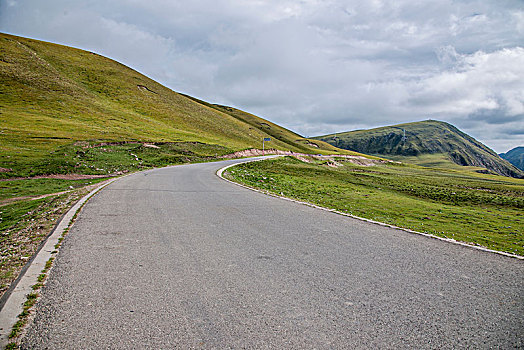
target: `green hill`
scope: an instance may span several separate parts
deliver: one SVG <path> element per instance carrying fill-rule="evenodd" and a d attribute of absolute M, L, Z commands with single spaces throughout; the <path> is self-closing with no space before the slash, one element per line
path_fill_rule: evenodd
<path fill-rule="evenodd" d="M 272 137 L 267 147 L 308 153 L 336 153 L 337 149 L 328 144 L 316 141 L 312 144 L 297 134 L 268 121 L 233 108 L 213 105 L 175 92 L 124 65 L 94 53 L 59 45 L 0 33 L 0 177 L 28 176 L 50 173 L 107 173 L 138 164 L 156 166 L 194 159 L 216 156 L 253 147 L 261 148 L 261 138 Z"/>
<path fill-rule="evenodd" d="M 505 153 L 503 153 L 499 154 L 500 157 L 506 160 L 519 169 L 524 171 L 524 147 L 520 146 L 521 147 L 516 147 Z"/>
<path fill-rule="evenodd" d="M 524 173 L 499 157 L 493 150 L 448 123 L 432 120 L 409 123 L 364 130 L 360 130 L 315 137 L 315 139 L 324 141 L 341 148 L 371 155 L 376 155 L 392 159 L 411 162 L 421 165 L 443 167 L 469 166 L 480 172 L 491 172 L 501 175 L 522 178 Z"/>

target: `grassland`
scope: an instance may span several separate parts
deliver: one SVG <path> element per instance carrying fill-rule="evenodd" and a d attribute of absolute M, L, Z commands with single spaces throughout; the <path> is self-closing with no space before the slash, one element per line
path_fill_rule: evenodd
<path fill-rule="evenodd" d="M 451 161 L 448 155 L 444 153 L 437 153 L 433 154 L 420 154 L 416 156 L 410 156 L 388 155 L 387 158 L 393 160 L 425 167 L 445 169 L 450 169 L 458 171 L 462 171 L 481 172 L 486 170 L 485 168 L 476 166 L 470 166 L 460 165 L 455 163 Z"/>
<path fill-rule="evenodd" d="M 7 204 L 10 201 L 19 201 L 16 199 L 28 199 L 54 193 L 69 191 L 90 185 L 92 185 L 105 180 L 104 178 L 98 179 L 87 179 L 73 180 L 50 178 L 34 178 L 30 179 L 16 179 L 4 181 L 0 181 L 0 206 L 4 200 Z M 2 219 L 1 225 L 5 224 L 5 220 Z"/>
<path fill-rule="evenodd" d="M 337 168 L 328 167 L 325 162 L 312 159 L 310 163 L 288 157 L 240 165 L 229 169 L 225 176 L 235 181 L 276 194 L 312 203 L 353 215 L 410 229 L 514 254 L 524 255 L 524 180 L 455 170 L 434 169 L 396 163 L 389 163 L 372 166 L 359 166 L 341 159 L 336 160 L 341 166 Z"/>
<path fill-rule="evenodd" d="M 106 175 L 139 170 L 155 167 L 192 162 L 214 160 L 233 151 L 223 146 L 206 144 L 197 142 L 145 143 L 131 141 L 117 142 L 96 142 L 78 141 L 73 144 L 63 145 L 37 159 L 31 158 L 26 162 L 20 160 L 16 164 L 16 174 L 20 177 L 31 177 L 54 174 L 83 174 Z M 0 173 L 0 178 L 10 179 L 12 174 L 8 173 Z"/>

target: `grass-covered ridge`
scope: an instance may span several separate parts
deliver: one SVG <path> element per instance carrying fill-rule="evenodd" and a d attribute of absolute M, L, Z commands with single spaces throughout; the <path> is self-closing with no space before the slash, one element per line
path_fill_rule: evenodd
<path fill-rule="evenodd" d="M 410 229 L 524 256 L 524 180 L 455 170 L 433 169 L 395 163 L 388 163 L 372 166 L 361 166 L 348 162 L 341 158 L 336 160 L 338 168 L 328 167 L 326 162 L 312 159 L 310 163 L 288 157 L 244 164 L 229 169 L 225 176 L 235 181 L 273 193 L 320 205 L 353 215 Z"/>
<path fill-rule="evenodd" d="M 333 147 L 322 142 L 315 142 L 319 147 L 311 147 L 300 142 L 302 137 L 279 126 L 259 118 L 258 123 L 249 123 L 233 114 L 226 108 L 218 108 L 198 100 L 177 93 L 120 63 L 90 52 L 59 45 L 0 33 L 0 104 L 1 108 L 0 141 L 0 164 L 2 177 L 11 177 L 20 175 L 58 150 L 69 147 L 80 141 L 95 143 L 128 141 L 160 143 L 195 142 L 232 151 L 261 146 L 262 137 L 272 137 L 270 147 L 282 150 L 320 152 L 324 150 L 334 151 Z M 204 155 L 211 156 L 217 154 L 214 149 Z"/>
<path fill-rule="evenodd" d="M 473 170 L 520 178 L 524 177 L 523 172 L 498 156 L 495 152 L 485 145 L 451 125 L 444 122 L 432 120 L 427 120 L 419 122 L 408 123 L 365 130 L 359 130 L 328 135 L 315 137 L 315 139 L 324 141 L 341 148 L 372 155 L 376 155 L 396 160 L 412 162 L 419 165 L 441 167 L 445 168 L 449 167 L 464 166 L 475 167 Z"/>

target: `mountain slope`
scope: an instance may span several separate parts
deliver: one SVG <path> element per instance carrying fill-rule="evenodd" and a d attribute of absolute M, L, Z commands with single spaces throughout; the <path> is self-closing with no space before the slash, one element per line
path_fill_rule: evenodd
<path fill-rule="evenodd" d="M 491 149 L 448 123 L 432 120 L 383 127 L 367 130 L 360 130 L 316 137 L 314 138 L 345 149 L 372 155 L 377 155 L 400 160 L 411 158 L 424 159 L 427 165 L 438 163 L 444 164 L 452 162 L 462 166 L 482 167 L 500 175 L 516 177 L 523 177 L 524 173 L 502 159 Z"/>
<path fill-rule="evenodd" d="M 0 167 L 5 171 L 12 168 L 11 175 L 21 172 L 21 164 L 25 164 L 27 169 L 34 161 L 46 158 L 49 154 L 80 141 L 95 142 L 156 142 L 160 143 L 189 142 L 216 146 L 207 153 L 216 154 L 261 146 L 262 137 L 272 137 L 268 147 L 301 152 L 336 152 L 335 147 L 318 141 L 318 148 L 308 146 L 299 135 L 272 123 L 259 118 L 258 124 L 249 123 L 229 111 L 227 107 L 219 108 L 175 92 L 145 76 L 117 62 L 90 52 L 59 45 L 0 33 Z"/>
<path fill-rule="evenodd" d="M 524 171 L 524 147 L 520 146 L 521 147 L 516 147 L 505 153 L 503 153 L 499 154 L 500 157 L 506 160 L 519 169 Z"/>

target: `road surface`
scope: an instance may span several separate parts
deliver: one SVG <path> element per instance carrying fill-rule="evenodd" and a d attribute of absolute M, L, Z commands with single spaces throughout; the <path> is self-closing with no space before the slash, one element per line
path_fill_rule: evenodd
<path fill-rule="evenodd" d="M 237 161 L 196 164 L 152 170 L 128 176 L 112 183 L 88 202 L 64 242 L 36 309 L 36 316 L 21 347 L 27 349 L 109 349 L 178 348 L 182 349 L 271 348 L 275 349 L 402 348 L 426 349 L 457 348 L 523 348 L 524 324 L 524 265 L 522 261 L 372 224 L 254 192 L 219 179 L 215 174 L 216 169 Z"/>

